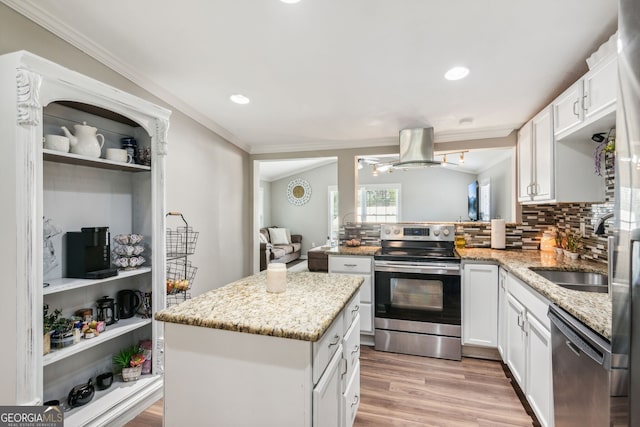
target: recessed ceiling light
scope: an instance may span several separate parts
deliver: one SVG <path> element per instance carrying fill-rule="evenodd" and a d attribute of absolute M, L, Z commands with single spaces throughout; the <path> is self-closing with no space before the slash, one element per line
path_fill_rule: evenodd
<path fill-rule="evenodd" d="M 294 4 L 299 2 L 301 0 L 279 0 L 282 2 L 288 4 Z"/>
<path fill-rule="evenodd" d="M 450 69 L 445 73 L 444 77 L 448 80 L 459 80 L 466 77 L 469 73 L 469 69 L 465 67 L 459 66 Z"/>
<path fill-rule="evenodd" d="M 230 96 L 230 100 L 235 103 L 243 105 L 246 104 L 250 103 L 250 99 L 247 97 L 241 94 L 234 94 Z"/>

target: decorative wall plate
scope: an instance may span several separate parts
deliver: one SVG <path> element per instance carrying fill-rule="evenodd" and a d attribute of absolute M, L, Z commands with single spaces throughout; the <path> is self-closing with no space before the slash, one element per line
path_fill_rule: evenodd
<path fill-rule="evenodd" d="M 287 189 L 287 195 L 289 203 L 299 206 L 303 205 L 308 202 L 311 196 L 311 188 L 308 182 L 303 179 L 298 178 L 289 182 Z"/>

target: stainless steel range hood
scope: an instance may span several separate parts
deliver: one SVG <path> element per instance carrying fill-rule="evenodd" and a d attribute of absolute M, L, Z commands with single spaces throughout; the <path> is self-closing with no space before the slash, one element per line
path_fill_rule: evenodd
<path fill-rule="evenodd" d="M 400 152 L 399 161 L 392 164 L 393 167 L 404 168 L 414 168 L 441 165 L 440 161 L 434 160 L 434 131 L 433 127 L 426 128 L 404 129 L 400 131 L 399 140 L 400 138 Z"/>

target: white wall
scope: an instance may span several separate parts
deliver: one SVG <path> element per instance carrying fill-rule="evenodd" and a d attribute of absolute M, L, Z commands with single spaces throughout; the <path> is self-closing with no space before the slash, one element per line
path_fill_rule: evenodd
<path fill-rule="evenodd" d="M 301 234 L 303 238 L 302 243 L 303 256 L 312 247 L 312 243 L 319 245 L 326 243 L 328 232 L 328 187 L 337 185 L 337 162 L 272 182 L 271 200 L 272 218 L 272 225 L 289 228 L 293 234 Z M 312 190 L 310 200 L 302 206 L 296 206 L 288 202 L 287 195 L 287 185 L 293 178 L 301 178 L 308 181 Z"/>
<path fill-rule="evenodd" d="M 476 174 L 456 171 L 451 168 L 439 167 L 431 167 L 402 171 L 398 170 L 391 173 L 379 173 L 377 177 L 372 176 L 372 167 L 365 167 L 358 171 L 358 184 L 401 184 L 401 221 L 410 222 L 433 221 L 455 221 L 468 219 L 467 192 L 467 186 L 476 179 Z"/>
<path fill-rule="evenodd" d="M 196 295 L 249 274 L 249 209 L 248 154 L 115 72 L 51 33 L 18 14 L 0 3 L 0 54 L 21 50 L 27 50 L 79 72 L 140 97 L 173 110 L 170 120 L 168 142 L 166 203 L 167 209 L 181 211 L 193 227 L 200 232 L 196 253 L 192 260 L 199 270 L 191 293 Z"/>
<path fill-rule="evenodd" d="M 272 192 L 272 186 L 271 182 L 265 181 L 260 181 L 260 188 L 263 192 L 263 227 L 269 226 L 274 224 L 272 220 L 272 206 L 271 202 Z"/>
<path fill-rule="evenodd" d="M 513 164 L 512 156 L 508 156 L 494 165 L 478 174 L 478 180 L 481 186 L 488 181 L 490 184 L 490 212 L 492 218 L 503 218 L 512 221 L 514 220 L 512 212 L 514 207 L 513 192 L 514 187 Z"/>

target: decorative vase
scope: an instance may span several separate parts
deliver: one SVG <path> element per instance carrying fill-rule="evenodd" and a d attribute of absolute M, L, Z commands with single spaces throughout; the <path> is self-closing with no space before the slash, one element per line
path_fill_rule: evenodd
<path fill-rule="evenodd" d="M 50 332 L 46 332 L 43 336 L 43 355 L 45 355 L 49 353 L 51 349 L 51 343 Z"/>
<path fill-rule="evenodd" d="M 136 367 L 124 368 L 122 369 L 122 373 L 123 381 L 127 382 L 130 381 L 135 381 L 140 377 L 142 370 L 142 366 L 138 366 Z"/>

